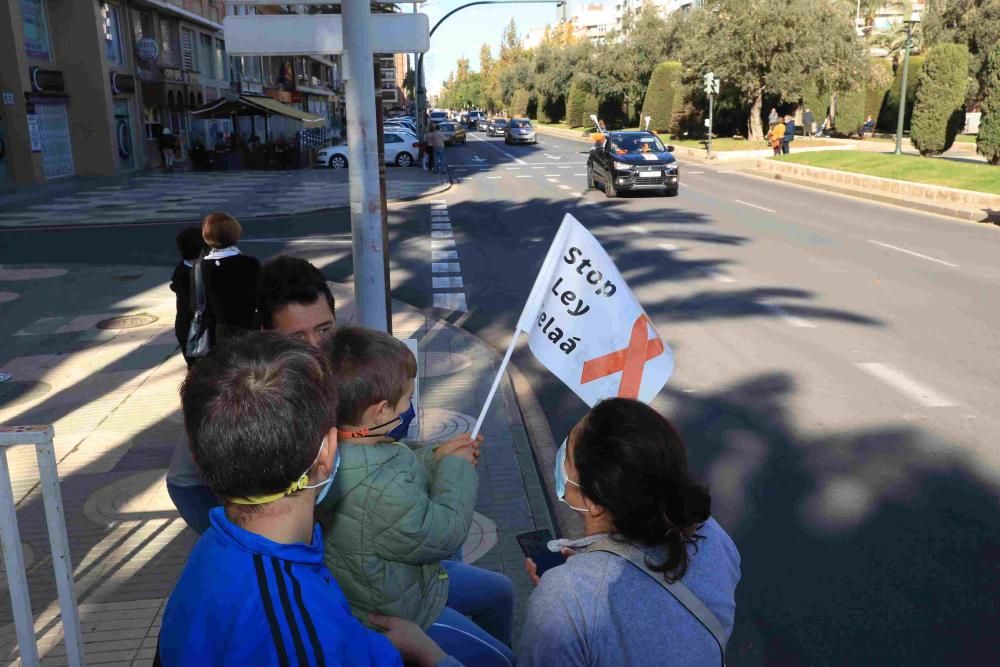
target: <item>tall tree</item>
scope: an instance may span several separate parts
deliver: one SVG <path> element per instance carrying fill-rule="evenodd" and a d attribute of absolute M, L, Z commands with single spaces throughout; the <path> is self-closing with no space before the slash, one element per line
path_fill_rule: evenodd
<path fill-rule="evenodd" d="M 970 87 L 970 97 L 974 99 L 981 97 L 980 89 L 985 80 L 987 60 L 993 50 L 1000 41 L 1000 0 L 931 0 L 927 5 L 923 29 L 928 45 L 947 43 L 960 43 L 966 45 L 970 55 L 969 64 L 969 73 L 975 80 L 976 85 Z"/>
<path fill-rule="evenodd" d="M 981 122 L 977 139 L 977 150 L 991 165 L 1000 165 L 1000 44 L 997 44 L 987 62 L 984 75 L 982 90 L 983 94 Z"/>
<path fill-rule="evenodd" d="M 852 90 L 864 78 L 865 64 L 863 48 L 853 26 L 854 5 L 843 0 L 788 0 L 778 3 L 762 0 L 705 0 L 703 8 L 692 12 L 682 35 L 678 58 L 687 68 L 689 80 L 700 78 L 701 73 L 710 70 L 721 77 L 722 85 L 736 87 L 748 112 L 747 133 L 751 139 L 762 139 L 762 110 L 764 96 L 770 94 L 792 101 L 800 98 L 810 82 L 814 82 L 823 90 Z"/>

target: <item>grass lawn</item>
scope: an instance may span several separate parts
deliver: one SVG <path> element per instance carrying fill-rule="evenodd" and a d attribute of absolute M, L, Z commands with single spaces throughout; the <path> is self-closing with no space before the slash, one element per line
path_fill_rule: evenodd
<path fill-rule="evenodd" d="M 749 141 L 744 139 L 724 138 L 713 138 L 712 145 L 713 151 L 723 152 L 728 151 L 761 150 L 771 149 L 769 145 L 762 140 L 758 141 Z M 792 144 L 793 148 L 811 147 L 834 146 L 839 143 L 818 139 L 808 138 L 797 136 Z M 705 139 L 670 139 L 665 136 L 660 136 L 661 140 L 665 143 L 684 147 L 705 149 Z"/>
<path fill-rule="evenodd" d="M 782 161 L 881 177 L 982 192 L 1000 195 L 1000 168 L 983 163 L 953 161 L 939 158 L 927 158 L 911 155 L 898 156 L 886 153 L 862 153 L 850 151 L 795 154 L 772 159 Z"/>
<path fill-rule="evenodd" d="M 975 144 L 977 140 L 977 135 L 959 134 L 956 138 L 955 143 L 964 143 Z M 878 141 L 895 143 L 895 139 L 894 135 L 879 135 L 877 136 L 868 138 L 867 141 Z M 911 146 L 908 135 L 904 135 L 904 145 Z"/>

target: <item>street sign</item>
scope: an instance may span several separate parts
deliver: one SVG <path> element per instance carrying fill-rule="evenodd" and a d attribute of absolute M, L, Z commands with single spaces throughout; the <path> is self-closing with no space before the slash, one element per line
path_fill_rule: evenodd
<path fill-rule="evenodd" d="M 307 15 L 284 15 L 226 16 L 223 21 L 227 51 L 234 56 L 263 56 L 336 54 L 345 52 L 342 15 L 327 14 Z M 372 14 L 369 24 L 369 38 L 372 53 L 423 53 L 429 50 L 429 19 L 425 14 L 393 13 L 389 14 Z"/>

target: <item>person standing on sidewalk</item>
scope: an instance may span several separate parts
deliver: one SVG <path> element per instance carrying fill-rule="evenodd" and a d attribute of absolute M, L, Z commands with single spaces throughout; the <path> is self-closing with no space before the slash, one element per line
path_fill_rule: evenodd
<path fill-rule="evenodd" d="M 427 170 L 433 172 L 435 166 L 434 163 L 434 150 L 432 144 L 432 135 L 434 130 L 434 126 L 428 123 L 424 132 L 423 143 L 427 159 Z"/>
<path fill-rule="evenodd" d="M 685 444 L 670 423 L 646 403 L 613 397 L 597 404 L 572 430 L 555 457 L 555 496 L 582 517 L 585 537 L 576 541 L 560 540 L 567 563 L 546 571 L 539 579 L 533 561 L 526 561 L 526 570 L 537 586 L 530 598 L 518 656 L 518 667 L 569 665 L 581 667 L 644 667 L 648 665 L 721 665 L 735 618 L 735 593 L 740 577 L 740 557 L 734 542 L 710 515 L 710 493 L 689 476 Z"/>
<path fill-rule="evenodd" d="M 175 154 L 177 143 L 176 137 L 174 137 L 170 128 L 163 128 L 159 140 L 159 148 L 162 156 L 165 171 L 172 172 L 175 158 Z"/>
<path fill-rule="evenodd" d="M 370 620 L 387 631 L 386 636 L 365 628 L 350 613 L 342 591 L 323 564 L 323 538 L 313 512 L 336 478 L 340 462 L 336 428 L 337 396 L 329 369 L 320 353 L 305 343 L 270 333 L 257 332 L 227 342 L 193 367 L 181 390 L 184 418 L 194 457 L 213 491 L 227 502 L 210 513 L 211 527 L 197 542 L 167 603 L 159 635 L 156 662 L 168 667 L 192 665 L 364 665 L 368 667 L 402 667 L 402 657 L 422 667 L 458 667 L 458 662 L 449 657 L 414 624 L 397 618 L 374 617 Z"/>
<path fill-rule="evenodd" d="M 441 174 L 445 174 L 445 138 L 438 125 L 434 125 L 434 128 L 431 134 L 431 141 L 433 149 L 433 156 L 435 168 L 435 173 Z"/>
<path fill-rule="evenodd" d="M 256 258 L 243 255 L 237 246 L 242 233 L 242 227 L 236 219 L 227 213 L 215 212 L 205 217 L 202 226 L 202 235 L 210 251 L 202 260 L 207 305 L 206 314 L 212 346 L 231 336 L 250 329 L 256 316 L 256 289 L 261 264 Z"/>
<path fill-rule="evenodd" d="M 785 130 L 781 147 L 783 154 L 790 154 L 790 143 L 794 140 L 795 124 L 794 119 L 789 115 L 784 116 L 784 126 Z"/>
<path fill-rule="evenodd" d="M 803 116 L 803 135 L 805 136 L 813 134 L 815 130 L 815 122 L 814 115 L 810 108 L 806 106 Z"/>
<path fill-rule="evenodd" d="M 202 255 L 204 248 L 204 244 L 200 227 L 192 226 L 184 229 L 176 236 L 176 244 L 181 256 L 181 261 L 175 268 L 171 278 L 170 289 L 176 294 L 175 335 L 180 346 L 181 353 L 190 368 L 194 360 L 186 357 L 186 348 L 190 326 L 194 313 L 192 298 L 192 269 L 194 264 Z"/>

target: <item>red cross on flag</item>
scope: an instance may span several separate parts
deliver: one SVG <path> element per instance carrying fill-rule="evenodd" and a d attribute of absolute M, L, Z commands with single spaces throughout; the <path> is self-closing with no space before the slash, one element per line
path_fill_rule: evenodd
<path fill-rule="evenodd" d="M 567 214 L 558 230 L 529 296 L 513 337 L 473 433 L 477 434 L 521 333 L 528 334 L 529 347 L 537 359 L 591 407 L 606 397 L 627 397 L 649 402 L 657 395 L 671 376 L 674 366 L 673 353 L 660 337 L 614 263 L 594 236 L 573 215 Z"/>

